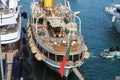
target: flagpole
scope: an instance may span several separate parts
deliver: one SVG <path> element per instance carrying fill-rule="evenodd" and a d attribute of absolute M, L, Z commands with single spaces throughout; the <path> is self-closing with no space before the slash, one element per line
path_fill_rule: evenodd
<path fill-rule="evenodd" d="M 68 40 L 67 49 L 70 45 L 70 31 L 68 34 Z"/>

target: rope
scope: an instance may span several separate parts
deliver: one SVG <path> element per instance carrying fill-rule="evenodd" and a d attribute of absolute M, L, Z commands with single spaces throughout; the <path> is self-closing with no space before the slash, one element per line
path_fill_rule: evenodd
<path fill-rule="evenodd" d="M 46 68 L 46 64 L 44 68 L 43 80 L 45 79 Z"/>

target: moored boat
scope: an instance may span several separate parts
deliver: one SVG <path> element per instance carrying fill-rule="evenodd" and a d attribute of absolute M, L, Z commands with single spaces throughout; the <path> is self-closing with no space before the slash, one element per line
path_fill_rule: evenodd
<path fill-rule="evenodd" d="M 0 53 L 1 61 L 0 59 L 1 63 L 1 71 L 2 79 L 0 80 L 17 80 L 24 79 L 22 72 L 22 67 L 20 63 L 21 63 L 22 53 L 22 41 L 21 37 L 22 39 L 21 33 L 22 35 L 21 30 L 21 18 L 20 5 L 18 5 L 18 0 L 0 0 Z"/>
<path fill-rule="evenodd" d="M 101 57 L 109 59 L 110 58 L 115 58 L 115 56 L 118 60 L 120 57 L 120 48 L 118 47 L 112 47 L 109 49 L 105 49 L 100 55 Z"/>
<path fill-rule="evenodd" d="M 113 25 L 118 33 L 120 33 L 120 4 L 114 4 L 112 3 L 111 7 L 105 7 L 105 11 L 111 18 L 111 22 L 112 20 Z"/>
<path fill-rule="evenodd" d="M 60 65 L 62 61 L 65 54 L 66 54 L 69 47 L 70 51 L 68 51 L 69 55 L 66 55 L 70 57 L 69 58 L 66 63 L 64 68 L 64 76 L 67 77 L 68 77 L 69 73 L 71 72 L 72 68 L 79 67 L 83 64 L 85 59 L 89 58 L 88 48 L 87 47 L 84 41 L 83 37 L 81 33 L 81 20 L 79 16 L 76 16 L 81 12 L 77 11 L 75 12 L 71 11 L 71 8 L 69 2 L 66 0 L 64 0 L 64 4 L 63 4 L 60 2 L 57 3 L 57 5 L 54 5 L 54 0 L 41 0 L 38 2 L 37 2 L 33 0 L 33 3 L 32 1 L 30 6 L 31 10 L 31 25 L 28 28 L 29 45 L 30 45 L 32 53 L 34 54 L 37 60 L 41 60 L 46 64 L 53 70 L 54 70 L 59 73 Z M 29 22 L 30 24 L 30 21 L 28 21 Z"/>

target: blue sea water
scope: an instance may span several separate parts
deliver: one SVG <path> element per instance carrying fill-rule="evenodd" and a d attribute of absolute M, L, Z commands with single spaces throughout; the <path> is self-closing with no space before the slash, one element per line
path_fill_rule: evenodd
<path fill-rule="evenodd" d="M 85 42 L 87 45 L 88 46 L 91 57 L 87 60 L 85 62 L 79 69 L 80 73 L 81 71 L 82 73 L 85 78 L 85 80 L 115 80 L 116 75 L 117 76 L 120 76 L 120 60 L 113 60 L 103 59 L 99 57 L 99 54 L 105 49 L 109 49 L 107 48 L 119 46 L 120 48 L 120 36 L 112 26 L 110 19 L 104 11 L 104 7 L 108 6 L 112 6 L 111 5 L 112 0 L 69 0 L 73 11 L 80 11 L 80 15 L 82 22 L 82 33 L 84 37 Z M 33 60 L 31 62 L 34 67 L 34 80 L 62 80 L 59 75 L 60 74 L 57 74 L 53 71 L 48 68 L 47 66 L 40 62 Z M 30 2 L 33 0 L 21 0 L 22 6 L 22 11 L 26 11 L 28 13 L 28 17 L 30 17 L 30 8 L 29 10 Z M 71 73 L 68 78 L 68 80 L 78 80 L 74 73 Z M 120 3 L 120 0 L 114 0 L 114 3 Z M 22 22 L 24 26 L 26 25 L 26 21 L 24 19 Z"/>

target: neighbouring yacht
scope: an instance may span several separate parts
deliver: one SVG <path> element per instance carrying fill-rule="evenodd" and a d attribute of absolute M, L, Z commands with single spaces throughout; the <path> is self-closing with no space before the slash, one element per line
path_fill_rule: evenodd
<path fill-rule="evenodd" d="M 110 59 L 113 58 L 111 59 L 115 58 L 120 59 L 120 47 L 111 47 L 110 49 L 106 49 L 99 55 L 104 58 Z"/>
<path fill-rule="evenodd" d="M 105 12 L 109 14 L 111 18 L 111 20 L 113 23 L 113 25 L 118 33 L 120 33 L 120 4 L 114 4 L 112 3 L 111 7 L 105 7 Z"/>
<path fill-rule="evenodd" d="M 41 0 L 37 2 L 34 0 L 31 3 L 30 7 L 31 9 L 31 17 L 29 21 L 28 19 L 28 23 L 31 25 L 28 27 L 28 30 L 29 44 L 32 52 L 37 60 L 42 61 L 46 64 L 53 70 L 54 70 L 59 73 L 61 62 L 63 61 L 63 57 L 67 54 L 67 58 L 66 63 L 64 67 L 64 72 L 63 74 L 66 78 L 72 70 L 72 68 L 80 67 L 84 62 L 85 59 L 89 58 L 88 48 L 87 47 L 84 41 L 84 39 L 81 33 L 81 20 L 79 16 L 77 15 L 81 12 L 77 11 L 72 11 L 71 8 L 69 1 L 65 0 L 63 5 L 59 0 L 58 2 L 55 6 L 54 4 L 54 0 Z M 31 21 L 31 24 L 30 23 Z"/>
<path fill-rule="evenodd" d="M 2 79 L 0 80 L 19 80 L 24 78 L 22 76 L 21 72 L 22 74 L 21 67 L 22 67 L 20 63 L 22 57 L 21 53 L 22 55 L 22 41 L 21 36 L 22 38 L 21 27 L 21 18 L 20 5 L 18 5 L 18 0 L 0 0 L 0 51 L 1 71 Z"/>

